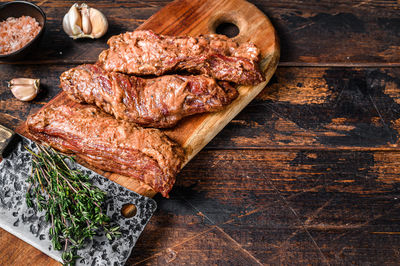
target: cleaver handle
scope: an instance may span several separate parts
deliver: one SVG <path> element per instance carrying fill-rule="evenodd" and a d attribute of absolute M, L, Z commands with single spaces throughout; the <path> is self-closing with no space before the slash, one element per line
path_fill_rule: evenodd
<path fill-rule="evenodd" d="M 13 139 L 14 133 L 11 129 L 8 129 L 8 128 L 1 125 L 0 126 L 0 154 L 3 158 L 3 153 L 12 139 Z"/>

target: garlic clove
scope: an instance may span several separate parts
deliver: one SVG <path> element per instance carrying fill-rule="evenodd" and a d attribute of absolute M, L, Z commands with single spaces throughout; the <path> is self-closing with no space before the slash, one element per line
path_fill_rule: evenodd
<path fill-rule="evenodd" d="M 16 98 L 22 101 L 30 101 L 34 99 L 37 95 L 37 92 L 33 86 L 21 85 L 16 85 L 11 88 L 11 91 Z"/>
<path fill-rule="evenodd" d="M 78 5 L 76 4 L 75 4 L 70 8 L 73 9 L 69 13 L 70 19 L 69 17 L 70 26 L 74 35 L 78 34 L 82 32 L 81 27 L 82 29 L 82 20 L 81 15 L 78 9 Z"/>
<path fill-rule="evenodd" d="M 104 14 L 98 10 L 94 8 L 90 8 L 90 20 L 92 23 L 92 30 L 91 35 L 95 38 L 99 38 L 101 37 L 107 32 L 108 28 L 108 22 Z"/>
<path fill-rule="evenodd" d="M 70 37 L 75 38 L 75 36 L 79 36 L 79 35 L 83 34 L 82 29 L 82 19 L 79 9 L 78 11 L 79 5 L 75 3 L 70 9 L 63 19 L 63 28 L 64 30 Z"/>
<path fill-rule="evenodd" d="M 92 31 L 92 27 L 90 19 L 90 15 L 89 8 L 86 4 L 82 4 L 81 6 L 82 24 L 82 29 L 85 34 L 90 34 Z"/>
<path fill-rule="evenodd" d="M 71 27 L 69 21 L 69 13 L 66 13 L 63 19 L 63 23 L 62 24 L 64 32 L 67 33 L 69 37 L 72 37 L 73 35 Z"/>
<path fill-rule="evenodd" d="M 16 78 L 11 80 L 8 84 L 9 88 L 11 89 L 11 91 L 16 98 L 22 101 L 30 101 L 34 99 L 37 95 L 39 90 L 40 83 L 39 79 L 20 78 Z"/>

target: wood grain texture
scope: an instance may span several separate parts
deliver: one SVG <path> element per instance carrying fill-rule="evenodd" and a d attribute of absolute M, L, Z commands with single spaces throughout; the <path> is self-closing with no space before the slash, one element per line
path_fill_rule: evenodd
<path fill-rule="evenodd" d="M 349 149 L 353 150 L 368 149 L 399 149 L 399 129 L 400 101 L 398 92 L 400 88 L 399 68 L 313 68 L 285 67 L 279 68 L 273 80 L 243 112 L 234 119 L 209 147 L 222 148 L 280 148 L 284 149 L 293 148 L 316 149 Z"/>
<path fill-rule="evenodd" d="M 267 264 L 286 264 L 339 265 L 375 263 L 380 264 L 397 261 L 396 251 L 400 243 L 398 232 L 400 190 L 398 184 L 392 179 L 400 169 L 399 153 L 393 152 L 315 151 L 304 150 L 283 151 L 265 150 L 210 150 L 201 152 L 187 166 L 181 174 L 176 187 L 172 192 L 170 201 L 163 201 L 159 211 L 146 231 L 161 230 L 162 239 L 143 237 L 140 242 L 141 248 L 134 251 L 130 260 L 132 264 L 162 264 L 176 256 L 172 263 L 193 262 L 192 257 L 204 259 L 208 262 L 197 262 L 201 265 L 215 264 L 222 260 L 227 266 L 232 256 L 229 250 L 241 247 L 252 255 L 254 259 L 247 259 L 250 265 L 255 265 L 259 262 Z M 220 229 L 226 233 L 219 237 L 213 236 L 213 232 Z M 227 252 L 224 241 L 233 243 Z M 236 251 L 242 257 L 249 258 L 242 251 Z M 225 260 L 219 256 L 225 253 L 230 254 Z M 188 215 L 188 207 L 197 214 Z M 241 260 L 237 258 L 237 264 L 241 265 Z M 142 252 L 147 254 L 143 260 Z M 174 222 L 180 224 L 175 227 Z"/>
<path fill-rule="evenodd" d="M 282 41 L 282 53 L 281 60 L 283 64 L 297 65 L 301 64 L 326 65 L 373 64 L 400 65 L 400 45 L 398 40 L 400 32 L 400 21 L 398 13 L 400 8 L 399 2 L 395 0 L 382 1 L 378 0 L 365 1 L 361 0 L 346 1 L 316 0 L 305 1 L 297 0 L 275 0 L 267 1 L 253 0 L 254 4 L 271 19 Z M 96 61 L 98 54 L 107 47 L 106 40 L 111 36 L 121 32 L 133 30 L 155 13 L 170 2 L 169 0 L 137 1 L 118 0 L 114 1 L 85 1 L 95 6 L 105 13 L 110 23 L 109 31 L 104 37 L 98 40 L 86 40 L 74 41 L 62 32 L 61 25 L 62 18 L 71 5 L 71 1 L 45 0 L 47 1 L 35 0 L 43 9 L 46 13 L 48 18 L 48 27 L 41 45 L 42 49 L 25 60 L 31 64 L 43 63 L 48 64 L 78 64 Z"/>
<path fill-rule="evenodd" d="M 54 260 L 45 254 L 21 240 L 13 235 L 2 229 L 0 229 L 0 238 L 2 242 L 0 250 L 0 265 L 37 265 L 45 265 L 51 266 L 60 265 L 60 263 Z"/>
<path fill-rule="evenodd" d="M 304 149 L 385 150 L 392 150 L 397 149 L 399 144 L 400 82 L 399 78 L 400 73 L 399 68 L 352 68 L 280 67 L 267 87 L 238 115 L 216 137 L 207 147 L 207 149 L 288 149 L 300 148 Z M 28 115 L 35 112 L 60 91 L 57 87 L 59 74 L 68 69 L 70 65 L 57 65 L 51 67 L 48 75 L 42 79 L 44 90 L 32 103 L 23 103 L 15 99 L 6 87 L 2 87 L 0 106 L 2 113 L 0 117 L 0 123 L 15 130 L 17 124 L 22 123 Z M 36 77 L 40 76 L 41 65 L 26 66 L 0 67 L 3 79 L 8 80 L 14 77 L 16 71 L 30 77 Z"/>
<path fill-rule="evenodd" d="M 158 209 L 136 245 L 127 265 L 180 265 L 184 264 L 213 265 L 305 264 L 310 265 L 396 265 L 400 263 L 399 192 L 400 154 L 397 144 L 399 133 L 399 62 L 399 1 L 291 0 L 251 0 L 254 4 L 268 16 L 277 29 L 282 45 L 282 63 L 268 86 L 205 147 L 181 172 L 169 200 L 156 195 Z M 170 2 L 166 0 L 138 1 L 134 0 L 88 1 L 106 13 L 110 21 L 110 30 L 104 39 L 73 42 L 60 31 L 61 19 L 73 1 L 39 1 L 49 17 L 49 26 L 39 52 L 22 64 L 0 64 L 0 123 L 14 129 L 31 113 L 35 112 L 59 92 L 58 77 L 63 71 L 82 62 L 93 62 L 111 35 L 136 28 L 153 14 Z M 0 265 L 34 265 L 35 261 L 45 266 L 53 261 L 40 252 L 0 229 Z M 21 103 L 14 99 L 6 86 L 6 81 L 16 76 L 41 77 L 44 90 L 33 103 Z"/>

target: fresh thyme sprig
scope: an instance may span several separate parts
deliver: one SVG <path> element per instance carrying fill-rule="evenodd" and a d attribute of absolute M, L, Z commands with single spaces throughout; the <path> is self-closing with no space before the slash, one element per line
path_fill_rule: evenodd
<path fill-rule="evenodd" d="M 30 186 L 26 194 L 26 202 L 29 207 L 36 207 L 40 211 L 46 211 L 45 219 L 52 224 L 49 233 L 54 249 L 63 251 L 62 258 L 65 265 L 74 265 L 77 258 L 77 250 L 84 246 L 85 240 L 90 239 L 101 229 L 105 230 L 106 236 L 110 241 L 120 236 L 119 226 L 111 226 L 110 219 L 105 213 L 102 207 L 106 197 L 106 193 L 89 182 L 89 177 L 80 171 L 72 169 L 67 165 L 67 160 L 75 160 L 71 157 L 63 155 L 50 148 L 46 148 L 38 145 L 39 151 L 40 152 L 36 153 L 25 147 L 32 155 L 32 174 L 28 179 Z"/>

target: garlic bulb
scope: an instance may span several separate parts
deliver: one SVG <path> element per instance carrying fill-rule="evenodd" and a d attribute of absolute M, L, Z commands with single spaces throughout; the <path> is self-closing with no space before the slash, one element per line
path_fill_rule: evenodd
<path fill-rule="evenodd" d="M 108 27 L 108 22 L 106 18 L 103 13 L 98 10 L 94 8 L 90 8 L 88 5 L 84 4 L 78 5 L 80 4 L 75 3 L 65 15 L 63 19 L 63 28 L 66 33 L 73 39 L 82 38 L 99 38 L 103 36 L 107 31 Z"/>
<path fill-rule="evenodd" d="M 37 95 L 39 90 L 40 83 L 40 79 L 22 78 L 15 78 L 10 81 L 9 80 L 8 86 L 11 90 L 11 91 L 16 98 L 22 101 L 30 101 L 34 99 Z"/>

